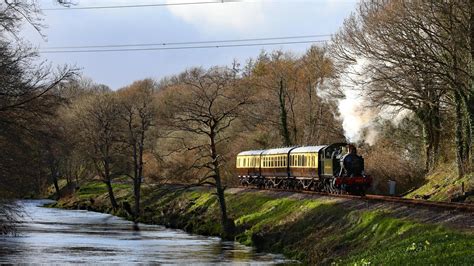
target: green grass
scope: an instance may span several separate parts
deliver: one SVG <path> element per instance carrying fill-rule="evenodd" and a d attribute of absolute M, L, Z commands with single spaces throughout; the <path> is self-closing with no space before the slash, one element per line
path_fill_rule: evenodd
<path fill-rule="evenodd" d="M 229 217 L 233 219 L 236 226 L 236 240 L 242 243 L 254 246 L 263 251 L 281 253 L 308 264 L 367 265 L 418 265 L 441 264 L 470 265 L 474 264 L 474 234 L 455 231 L 444 227 L 420 223 L 396 217 L 389 212 L 380 210 L 365 210 L 349 209 L 334 200 L 310 199 L 299 199 L 257 192 L 226 193 L 226 199 Z M 221 231 L 219 205 L 212 189 L 198 188 L 189 191 L 167 192 L 158 188 L 143 188 L 143 199 L 144 213 L 142 222 L 161 224 L 195 233 L 209 235 L 219 235 Z M 94 182 L 81 187 L 78 197 L 84 199 L 92 195 L 101 198 L 107 193 L 105 185 Z M 131 188 L 118 184 L 117 190 L 123 192 L 121 199 L 130 201 Z M 119 211 L 118 215 L 127 216 Z"/>
<path fill-rule="evenodd" d="M 375 213 L 365 212 L 359 217 L 360 221 L 344 233 L 343 242 L 351 243 L 359 246 L 352 251 L 346 258 L 336 260 L 337 264 L 363 265 L 370 263 L 374 265 L 418 265 L 439 264 L 472 265 L 474 262 L 474 236 L 451 231 L 439 226 L 429 225 L 425 225 L 408 221 L 387 217 L 382 213 Z"/>
<path fill-rule="evenodd" d="M 456 164 L 445 164 L 440 166 L 426 177 L 426 183 L 422 186 L 414 191 L 405 196 L 409 198 L 423 197 L 436 201 L 449 201 L 452 197 L 460 194 L 461 192 L 462 183 L 464 183 L 465 191 L 474 190 L 474 173 L 469 174 L 460 179 L 457 174 Z"/>
<path fill-rule="evenodd" d="M 447 264 L 465 264 L 474 262 L 474 235 L 465 233 L 456 232 L 440 226 L 422 224 L 412 221 L 391 217 L 389 212 L 360 210 L 349 211 L 331 200 L 307 199 L 301 200 L 288 197 L 276 197 L 261 193 L 244 193 L 227 194 L 227 204 L 229 211 L 229 216 L 233 218 L 237 229 L 236 239 L 242 243 L 255 246 L 262 250 L 281 253 L 309 264 L 330 263 L 341 265 L 361 265 L 365 264 L 380 265 Z M 150 211 L 154 213 L 154 222 L 165 224 L 201 234 L 218 234 L 220 229 L 218 204 L 214 195 L 207 190 L 196 190 L 165 196 Z"/>
<path fill-rule="evenodd" d="M 107 187 L 105 183 L 98 181 L 94 181 L 82 185 L 79 189 L 77 193 L 77 196 L 82 199 L 86 199 L 95 198 L 100 196 L 106 193 L 108 193 Z M 112 184 L 112 187 L 114 191 L 121 189 L 130 189 L 132 185 L 128 184 Z"/>

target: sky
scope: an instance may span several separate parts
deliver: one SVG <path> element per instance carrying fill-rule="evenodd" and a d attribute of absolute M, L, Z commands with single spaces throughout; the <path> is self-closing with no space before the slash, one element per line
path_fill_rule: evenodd
<path fill-rule="evenodd" d="M 23 29 L 23 35 L 30 43 L 41 51 L 45 51 L 50 47 L 158 43 L 208 41 L 333 34 L 341 27 L 344 20 L 356 8 L 357 0 L 242 0 L 226 3 L 158 6 L 152 7 L 105 9 L 46 10 L 52 8 L 61 8 L 52 0 L 39 0 L 43 13 L 43 23 L 47 27 L 42 31 L 47 38 L 42 38 L 32 27 L 26 24 Z M 107 85 L 115 90 L 128 85 L 134 81 L 146 78 L 160 79 L 167 76 L 179 73 L 190 67 L 209 67 L 217 65 L 230 65 L 234 59 L 244 64 L 248 58 L 255 58 L 263 49 L 267 51 L 281 49 L 301 54 L 312 45 L 307 43 L 286 45 L 259 45 L 248 47 L 146 51 L 87 53 L 41 53 L 41 57 L 54 65 L 71 65 L 80 68 L 83 75 L 98 83 Z M 138 5 L 143 4 L 165 4 L 205 2 L 210 0 L 74 0 L 77 7 Z M 306 38 L 308 39 L 265 41 L 253 41 L 248 43 L 319 40 L 330 39 L 330 37 Z"/>

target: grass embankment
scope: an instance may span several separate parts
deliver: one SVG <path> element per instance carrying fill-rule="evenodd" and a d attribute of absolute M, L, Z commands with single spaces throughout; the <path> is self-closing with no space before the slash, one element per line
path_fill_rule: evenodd
<path fill-rule="evenodd" d="M 426 176 L 426 183 L 419 188 L 407 195 L 408 198 L 420 198 L 437 201 L 449 201 L 453 199 L 470 203 L 474 203 L 474 173 L 470 173 L 462 178 L 458 177 L 456 166 L 455 164 L 446 164 L 439 167 L 431 173 Z M 465 195 L 462 194 L 462 185 L 464 182 L 464 189 Z"/>
<path fill-rule="evenodd" d="M 351 210 L 332 199 L 300 199 L 290 196 L 284 196 L 263 192 L 241 192 L 227 193 L 227 199 L 229 214 L 234 220 L 237 228 L 236 240 L 247 245 L 252 245 L 263 251 L 281 253 L 291 258 L 312 264 L 326 264 L 333 263 L 343 265 L 349 264 L 366 265 L 370 264 L 381 265 L 474 264 L 474 234 L 454 231 L 440 226 L 423 224 L 390 216 L 389 212 L 381 210 Z M 221 229 L 219 221 L 219 211 L 216 198 L 210 189 L 200 188 L 189 191 L 171 192 L 150 188 L 144 189 L 143 196 L 144 212 L 142 222 L 160 224 L 175 228 L 180 228 L 193 233 L 208 235 L 219 235 Z M 58 203 L 58 207 L 92 209 L 111 213 L 105 186 L 100 183 L 89 183 L 81 187 L 76 193 Z M 114 188 L 121 206 L 132 203 L 130 186 L 118 184 Z M 113 214 L 129 218 L 129 214 L 122 209 Z"/>

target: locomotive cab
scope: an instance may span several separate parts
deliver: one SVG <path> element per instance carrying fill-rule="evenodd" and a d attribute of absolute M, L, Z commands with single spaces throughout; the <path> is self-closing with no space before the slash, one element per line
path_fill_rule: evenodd
<path fill-rule="evenodd" d="M 328 177 L 339 176 L 341 171 L 340 159 L 345 155 L 347 143 L 337 143 L 326 146 L 320 153 L 320 160 L 322 165 L 321 169 L 322 169 L 321 175 Z"/>

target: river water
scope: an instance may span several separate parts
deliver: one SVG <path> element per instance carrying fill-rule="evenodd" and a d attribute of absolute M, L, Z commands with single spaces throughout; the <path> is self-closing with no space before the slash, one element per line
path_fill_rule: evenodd
<path fill-rule="evenodd" d="M 140 231 L 133 230 L 133 223 L 111 215 L 94 212 L 78 210 L 66 210 L 40 207 L 48 201 L 21 201 L 24 210 L 23 221 L 19 229 L 19 237 L 0 237 L 0 264 L 35 263 L 59 264 L 78 263 L 89 263 L 96 264 L 111 263 L 192 264 L 282 264 L 290 262 L 280 255 L 255 252 L 253 249 L 234 242 L 224 241 L 218 238 L 192 235 L 179 230 L 167 229 L 161 226 L 139 224 Z"/>

